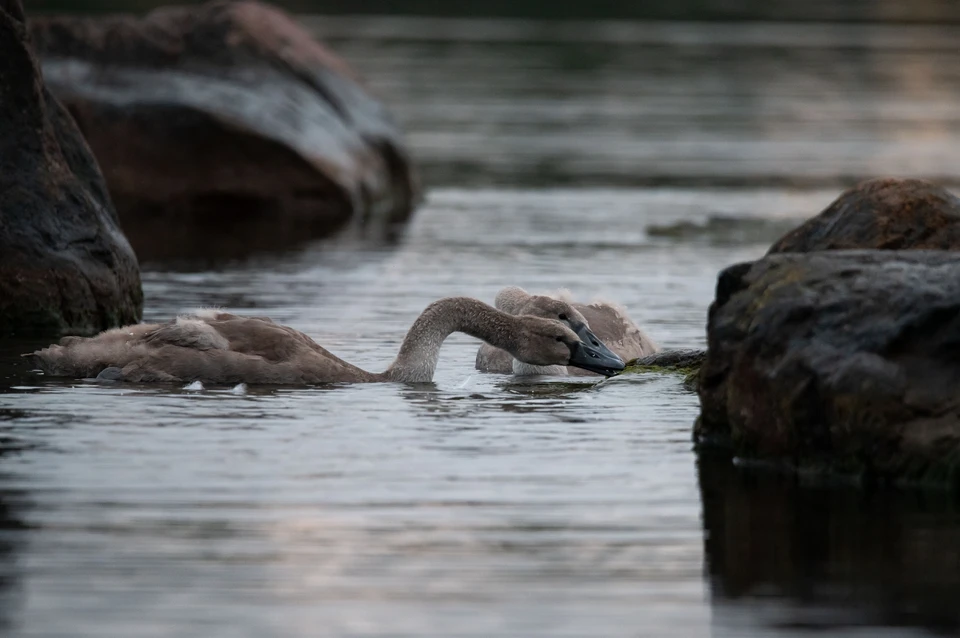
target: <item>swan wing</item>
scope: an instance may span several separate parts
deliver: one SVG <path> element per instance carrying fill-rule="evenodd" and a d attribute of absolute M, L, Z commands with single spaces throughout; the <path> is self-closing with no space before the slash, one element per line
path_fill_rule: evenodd
<path fill-rule="evenodd" d="M 199 380 L 212 383 L 255 383 L 300 384 L 368 380 L 372 375 L 336 357 L 303 333 L 263 318 L 250 318 L 218 313 L 214 315 L 180 317 L 164 324 L 138 324 L 110 330 L 90 338 L 66 337 L 61 342 L 30 354 L 35 365 L 51 376 L 86 378 L 95 377 L 107 368 L 120 368 L 120 378 L 134 382 Z"/>

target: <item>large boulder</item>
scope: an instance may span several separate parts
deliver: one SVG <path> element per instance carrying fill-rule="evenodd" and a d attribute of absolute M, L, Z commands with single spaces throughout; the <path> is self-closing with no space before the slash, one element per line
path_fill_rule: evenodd
<path fill-rule="evenodd" d="M 718 445 L 730 447 L 738 456 L 801 467 L 852 473 L 868 478 L 960 484 L 960 256 L 948 251 L 826 251 L 818 253 L 770 255 L 756 262 L 735 265 L 721 272 L 708 321 L 708 354 L 700 373 L 701 416 L 695 433 L 700 446 Z"/>
<path fill-rule="evenodd" d="M 159 8 L 143 18 L 54 16 L 31 20 L 31 31 L 50 88 L 69 108 L 97 156 L 126 231 L 141 259 L 220 254 L 230 257 L 258 248 L 272 248 L 332 234 L 349 226 L 390 233 L 407 221 L 420 198 L 418 182 L 401 134 L 382 105 L 369 95 L 349 68 L 282 11 L 251 1 L 217 1 L 199 6 Z"/>
<path fill-rule="evenodd" d="M 844 192 L 822 212 L 788 233 L 772 245 L 768 254 L 850 249 L 885 249 L 889 250 L 920 249 L 960 250 L 960 199 L 945 189 L 927 181 L 915 179 L 880 178 L 865 181 Z"/>
<path fill-rule="evenodd" d="M 95 160 L 68 113 L 47 90 L 29 46 L 20 0 L 0 0 L 0 335 L 52 335 L 65 332 L 87 334 L 140 319 L 142 308 L 142 296 L 137 259 L 118 226 L 116 214 Z"/>

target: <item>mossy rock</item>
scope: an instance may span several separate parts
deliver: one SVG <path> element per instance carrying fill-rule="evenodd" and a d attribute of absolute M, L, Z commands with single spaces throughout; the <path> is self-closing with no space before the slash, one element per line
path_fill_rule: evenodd
<path fill-rule="evenodd" d="M 878 483 L 915 483 L 960 487 L 960 362 L 957 337 L 960 332 L 960 259 L 954 252 L 929 250 L 903 251 L 858 250 L 770 255 L 756 262 L 733 266 L 721 273 L 708 324 L 708 353 L 699 376 L 701 413 L 697 429 L 698 447 L 726 444 L 737 458 L 814 474 L 834 473 Z"/>
<path fill-rule="evenodd" d="M 675 350 L 665 350 L 627 362 L 624 372 L 643 373 L 666 373 L 684 375 L 683 383 L 684 387 L 695 392 L 698 386 L 699 371 L 702 363 L 706 357 L 706 351 L 698 349 L 679 349 Z"/>

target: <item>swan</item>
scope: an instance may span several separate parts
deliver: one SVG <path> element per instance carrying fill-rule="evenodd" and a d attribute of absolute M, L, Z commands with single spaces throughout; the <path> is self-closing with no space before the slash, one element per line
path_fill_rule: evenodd
<path fill-rule="evenodd" d="M 210 309 L 157 324 L 137 324 L 109 330 L 91 338 L 65 337 L 60 343 L 25 355 L 47 375 L 143 382 L 190 382 L 300 385 L 330 382 L 374 382 L 378 381 L 429 382 L 433 378 L 443 341 L 453 332 L 464 332 L 505 350 L 518 359 L 532 365 L 576 365 L 610 377 L 624 368 L 624 362 L 604 349 L 581 342 L 575 332 L 557 320 L 507 314 L 477 300 L 464 297 L 450 297 L 432 303 L 416 319 L 407 334 L 393 363 L 382 373 L 367 372 L 331 354 L 305 334 L 264 317 L 244 317 Z"/>
<path fill-rule="evenodd" d="M 552 295 L 532 295 L 516 285 L 500 289 L 495 300 L 495 308 L 513 315 L 529 315 L 560 320 L 576 332 L 582 341 L 598 347 L 598 343 L 608 352 L 624 361 L 628 361 L 658 352 L 660 347 L 630 319 L 625 309 L 614 303 L 605 301 L 596 301 L 586 304 L 574 302 L 568 292 L 562 290 Z M 584 368 L 572 369 L 559 365 L 544 366 L 522 361 L 491 344 L 485 343 L 478 349 L 475 365 L 476 369 L 483 371 L 522 375 L 544 374 L 557 375 L 588 375 L 594 373 Z"/>

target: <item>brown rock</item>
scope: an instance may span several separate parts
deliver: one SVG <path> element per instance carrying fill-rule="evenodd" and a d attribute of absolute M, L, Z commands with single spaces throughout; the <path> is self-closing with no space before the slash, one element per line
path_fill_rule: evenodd
<path fill-rule="evenodd" d="M 945 189 L 926 181 L 915 179 L 882 178 L 865 181 L 846 191 L 821 213 L 790 232 L 773 244 L 767 254 L 845 249 L 884 249 L 888 250 L 921 249 L 960 250 L 960 199 Z"/>
<path fill-rule="evenodd" d="M 708 321 L 708 352 L 700 373 L 701 415 L 696 434 L 700 447 L 725 446 L 742 458 L 769 461 L 779 465 L 853 474 L 882 481 L 915 481 L 960 486 L 960 257 L 948 251 L 881 251 L 869 250 L 770 255 L 756 262 L 732 266 L 721 273 Z"/>
<path fill-rule="evenodd" d="M 31 21 L 31 30 L 50 87 L 70 109 L 97 155 L 125 229 L 141 258 L 211 255 L 238 256 L 257 248 L 273 248 L 335 233 L 350 225 L 380 232 L 393 230 L 409 218 L 419 198 L 417 180 L 401 135 L 384 108 L 364 91 L 348 67 L 282 11 L 254 2 L 215 1 L 201 6 L 160 8 L 141 19 L 127 16 L 102 18 L 48 17 Z"/>
<path fill-rule="evenodd" d="M 68 113 L 46 89 L 36 61 L 28 46 L 20 0 L 0 0 L 0 335 L 50 335 L 65 332 L 88 334 L 121 324 L 139 321 L 143 306 L 137 260 L 120 229 L 96 161 Z"/>
<path fill-rule="evenodd" d="M 0 11 L 6 12 L 14 21 L 23 24 L 25 21 L 25 15 L 21 0 L 0 0 Z"/>

